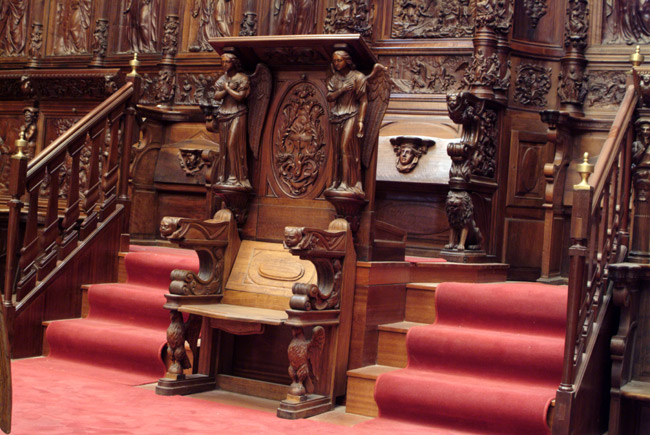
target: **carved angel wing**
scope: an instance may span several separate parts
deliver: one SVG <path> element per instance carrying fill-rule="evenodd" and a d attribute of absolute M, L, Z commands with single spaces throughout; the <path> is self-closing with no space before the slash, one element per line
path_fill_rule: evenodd
<path fill-rule="evenodd" d="M 256 68 L 255 73 L 250 76 L 250 82 L 251 90 L 247 102 L 249 111 L 248 114 L 248 127 L 249 145 L 256 159 L 259 153 L 259 145 L 264 121 L 270 100 L 272 88 L 272 79 L 270 70 L 266 65 L 259 63 Z"/>
<path fill-rule="evenodd" d="M 386 67 L 381 64 L 377 63 L 373 68 L 372 72 L 366 77 L 366 81 L 368 104 L 364 121 L 365 135 L 363 139 L 362 150 L 363 150 L 362 159 L 364 166 L 368 167 L 372 158 L 373 153 L 377 143 L 380 127 L 389 102 L 391 89 L 391 81 Z"/>
<path fill-rule="evenodd" d="M 318 375 L 320 374 L 321 360 L 321 355 L 324 347 L 325 341 L 325 332 L 324 328 L 320 326 L 315 326 L 312 331 L 312 336 L 310 342 L 308 346 L 308 359 L 310 362 L 312 368 L 311 372 L 314 378 L 318 380 Z"/>

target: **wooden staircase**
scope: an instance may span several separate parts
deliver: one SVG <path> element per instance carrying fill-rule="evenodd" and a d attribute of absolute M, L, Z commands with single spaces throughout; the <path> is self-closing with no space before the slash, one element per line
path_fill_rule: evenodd
<path fill-rule="evenodd" d="M 435 291 L 438 283 L 412 283 L 406 285 L 406 296 L 405 317 L 404 321 L 378 325 L 379 333 L 377 355 L 377 364 L 347 371 L 348 379 L 346 405 L 346 412 L 356 414 L 373 417 L 378 416 L 378 409 L 373 397 L 376 378 L 381 374 L 407 366 L 406 335 L 410 327 L 433 323 L 435 319 Z"/>

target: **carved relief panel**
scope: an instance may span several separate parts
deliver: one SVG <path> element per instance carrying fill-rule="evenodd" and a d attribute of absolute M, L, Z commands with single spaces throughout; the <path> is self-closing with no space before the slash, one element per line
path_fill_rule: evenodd
<path fill-rule="evenodd" d="M 470 60 L 469 57 L 453 56 L 395 56 L 380 58 L 380 62 L 388 66 L 390 76 L 392 80 L 392 92 L 410 94 L 426 94 L 445 93 L 462 88 L 462 80 Z"/>
<path fill-rule="evenodd" d="M 353 33 L 358 33 L 365 37 L 371 37 L 373 33 L 373 27 L 377 6 L 374 0 L 336 0 L 334 7 L 328 7 L 327 10 L 324 24 L 323 33 L 328 34 Z"/>
<path fill-rule="evenodd" d="M 270 33 L 278 35 L 301 34 L 310 34 L 315 33 L 316 26 L 317 8 L 320 4 L 318 0 L 273 0 L 270 10 L 271 16 L 270 15 L 271 26 Z"/>
<path fill-rule="evenodd" d="M 625 94 L 626 74 L 624 71 L 592 71 L 587 74 L 587 94 L 585 104 L 587 108 L 608 108 L 617 109 L 622 101 Z"/>
<path fill-rule="evenodd" d="M 122 0 L 121 16 L 120 43 L 119 51 L 130 53 L 152 53 L 157 51 L 158 42 L 160 33 L 159 16 L 162 4 L 161 0 Z"/>
<path fill-rule="evenodd" d="M 328 149 L 325 145 L 329 143 L 327 103 L 320 90 L 310 83 L 302 82 L 293 86 L 285 96 L 276 115 L 271 157 L 271 166 L 274 178 L 281 191 L 288 197 L 296 198 L 309 197 L 313 198 L 319 195 L 323 188 L 327 174 L 325 170 L 327 162 Z"/>
<path fill-rule="evenodd" d="M 7 0 L 0 2 L 0 56 L 21 56 L 25 54 L 26 43 L 28 36 L 27 20 L 28 0 Z"/>
<path fill-rule="evenodd" d="M 188 50 L 192 52 L 211 52 L 214 50 L 208 42 L 210 38 L 233 36 L 234 8 L 235 0 L 194 0 L 191 2 L 187 1 L 187 8 L 192 8 L 189 12 L 191 16 L 189 24 L 189 43 Z"/>
<path fill-rule="evenodd" d="M 648 12 L 650 8 L 650 4 L 642 0 L 604 0 L 603 22 L 603 44 L 641 44 L 650 42 L 650 16 Z"/>
<path fill-rule="evenodd" d="M 543 174 L 543 168 L 546 157 L 546 145 L 547 139 L 545 134 L 515 130 L 511 131 L 510 161 L 510 170 L 508 190 L 508 206 L 541 206 L 544 201 L 545 180 Z"/>
<path fill-rule="evenodd" d="M 552 69 L 543 66 L 530 64 L 521 64 L 517 69 L 517 76 L 515 84 L 514 101 L 523 105 L 530 106 L 545 107 L 547 104 L 547 96 L 551 87 L 551 77 Z"/>
<path fill-rule="evenodd" d="M 474 23 L 473 2 L 466 0 L 394 0 L 391 33 L 391 38 L 448 38 L 471 37 L 474 29 Z"/>
<path fill-rule="evenodd" d="M 91 39 L 90 35 L 91 29 L 92 0 L 58 0 L 55 7 L 54 40 L 52 49 L 52 53 L 56 55 L 65 55 L 84 54 L 90 51 Z"/>

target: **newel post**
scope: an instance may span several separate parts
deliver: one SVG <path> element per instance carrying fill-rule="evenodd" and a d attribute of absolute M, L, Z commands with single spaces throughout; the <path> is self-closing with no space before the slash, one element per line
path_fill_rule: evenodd
<path fill-rule="evenodd" d="M 137 68 L 140 64 L 135 53 L 133 58 L 130 62 L 132 70 L 127 76 L 127 81 L 133 83 L 133 92 L 127 104 L 126 111 L 124 138 L 122 142 L 122 157 L 120 169 L 119 192 L 118 202 L 124 206 L 124 217 L 122 223 L 120 250 L 124 251 L 128 251 L 130 228 L 131 200 L 129 194 L 130 165 L 131 157 L 131 149 L 133 145 L 137 140 L 135 125 L 136 125 L 136 106 L 139 100 L 141 91 L 141 77 L 137 72 Z"/>
<path fill-rule="evenodd" d="M 580 316 L 579 312 L 584 292 L 585 282 L 585 267 L 588 250 L 587 242 L 589 236 L 588 232 L 593 192 L 593 188 L 588 183 L 588 177 L 593 172 L 594 166 L 588 163 L 588 153 L 584 153 L 584 162 L 576 167 L 582 178 L 581 183 L 574 185 L 573 198 L 573 208 L 571 222 L 571 244 L 569 251 L 570 265 L 567 310 L 567 322 L 563 365 L 561 383 L 558 389 L 556 399 L 556 413 L 553 425 L 553 433 L 569 433 L 572 410 L 572 402 L 575 391 L 574 383 L 576 360 L 575 350 L 578 337 L 579 321 Z"/>

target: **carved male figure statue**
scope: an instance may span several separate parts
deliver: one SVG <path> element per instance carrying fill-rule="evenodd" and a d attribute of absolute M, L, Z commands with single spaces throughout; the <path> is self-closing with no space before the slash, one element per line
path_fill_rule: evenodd
<path fill-rule="evenodd" d="M 333 127 L 335 152 L 337 156 L 335 163 L 335 171 L 331 190 L 351 192 L 360 197 L 364 196 L 361 179 L 360 152 L 360 140 L 364 135 L 364 126 L 363 122 L 367 107 L 366 82 L 364 74 L 357 70 L 349 54 L 345 51 L 340 50 L 333 53 L 332 64 L 335 72 L 328 82 L 328 89 L 327 100 L 334 103 L 331 109 L 330 123 Z"/>
<path fill-rule="evenodd" d="M 215 89 L 214 100 L 223 100 L 216 113 L 216 120 L 219 126 L 219 132 L 222 149 L 218 164 L 218 176 L 217 183 L 222 184 L 240 186 L 251 188 L 248 176 L 246 147 L 247 143 L 247 119 L 248 109 L 246 102 L 250 92 L 250 79 L 243 71 L 239 60 L 234 54 L 224 53 L 221 58 L 225 73 L 215 82 Z"/>

